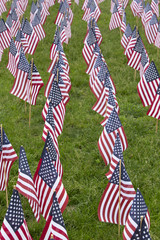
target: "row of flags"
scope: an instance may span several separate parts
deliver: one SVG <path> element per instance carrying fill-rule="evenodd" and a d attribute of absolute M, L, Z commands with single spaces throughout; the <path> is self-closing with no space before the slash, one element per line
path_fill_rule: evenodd
<path fill-rule="evenodd" d="M 144 107 L 146 106 L 150 106 L 150 108 L 147 113 L 148 116 L 151 116 L 159 120 L 160 116 L 159 110 L 160 100 L 159 102 L 160 96 L 160 90 L 159 92 L 160 86 L 160 76 L 156 66 L 153 60 L 151 62 L 148 55 L 148 54 L 141 37 L 137 27 L 135 27 L 132 32 L 132 30 L 130 24 L 126 24 L 126 14 L 125 16 L 125 20 L 123 26 L 123 35 L 121 39 L 121 44 L 124 49 L 124 55 L 126 55 L 128 62 L 127 64 L 134 69 L 140 73 L 140 80 L 137 86 L 138 93 Z"/>
<path fill-rule="evenodd" d="M 67 1 L 60 2 L 60 7 L 55 22 L 57 26 L 53 42 L 50 51 L 51 64 L 48 69 L 50 76 L 45 89 L 46 102 L 42 111 L 42 116 L 44 120 L 44 127 L 42 135 L 42 139 L 45 143 L 40 160 L 33 178 L 29 166 L 24 147 L 21 145 L 19 159 L 19 168 L 18 179 L 13 191 L 9 206 L 0 231 L 0 239 L 32 239 L 25 220 L 20 198 L 19 193 L 27 198 L 31 207 L 37 222 L 39 222 L 41 213 L 46 220 L 46 224 L 39 240 L 47 240 L 51 239 L 60 240 L 60 239 L 67 240 L 68 237 L 63 218 L 62 213 L 65 209 L 68 203 L 69 198 L 62 182 L 63 170 L 60 158 L 58 143 L 58 136 L 62 133 L 66 108 L 66 105 L 70 99 L 69 94 L 71 87 L 71 82 L 69 76 L 70 67 L 63 49 L 63 42 L 68 43 L 68 40 L 71 36 L 71 26 L 73 18 L 73 14 Z M 26 48 L 31 48 L 35 42 L 34 38 L 29 42 L 26 34 L 27 30 L 31 34 L 31 24 L 26 20 L 22 19 L 21 27 L 18 30 L 19 38 L 21 43 L 20 48 L 18 53 L 16 46 L 17 38 L 11 40 L 9 55 L 9 62 L 7 67 L 15 77 L 15 81 L 11 91 L 12 94 L 26 101 L 30 100 L 31 104 L 35 103 L 39 91 L 43 84 L 42 80 L 33 60 L 29 64 L 25 55 L 27 52 Z M 1 173 L 1 190 L 4 191 L 8 185 L 9 171 L 13 163 L 18 157 L 11 145 L 3 129 L 3 136 L 0 141 L 1 151 L 1 165 L 0 169 Z M 32 24 L 37 14 L 34 10 L 35 5 L 33 1 L 31 10 L 33 19 Z M 46 4 L 50 1 L 38 1 L 37 4 Z M 9 151 L 9 161 L 6 162 L 7 151 Z M 12 62 L 13 60 L 16 67 L 16 72 L 13 66 Z M 26 40 L 28 40 L 28 47 L 27 45 Z M 52 0 L 50 3 L 54 3 Z M 36 90 L 34 92 L 34 86 Z"/>
<path fill-rule="evenodd" d="M 89 82 L 90 88 L 96 98 L 96 102 L 92 109 L 98 113 L 104 118 L 101 124 L 103 126 L 103 130 L 98 142 L 99 151 L 106 165 L 110 165 L 109 171 L 106 175 L 109 181 L 109 182 L 101 198 L 98 208 L 98 216 L 100 221 L 112 223 L 125 226 L 123 233 L 123 239 L 151 239 L 149 232 L 150 224 L 150 216 L 144 199 L 139 189 L 135 190 L 130 179 L 125 167 L 123 156 L 123 151 L 127 149 L 128 144 L 125 132 L 119 117 L 119 106 L 116 97 L 116 88 L 103 55 L 100 49 L 100 45 L 102 40 L 102 36 L 97 25 L 98 18 L 96 14 L 96 8 L 91 7 L 89 11 L 85 10 L 87 22 L 88 23 L 86 36 L 84 42 L 84 46 L 82 52 L 85 61 L 87 65 L 86 73 L 89 75 Z M 97 6 L 95 0 L 89 0 L 84 2 L 84 6 L 90 5 L 91 6 Z M 130 50 L 128 54 L 130 58 L 132 53 Z M 115 10 L 116 3 L 114 2 L 115 6 L 110 6 Z M 112 21 L 112 26 L 117 22 Z M 126 1 L 124 5 L 127 6 L 128 1 Z M 121 11 L 124 6 L 123 2 L 121 9 Z M 123 26 L 124 32 L 125 30 L 125 26 Z"/>

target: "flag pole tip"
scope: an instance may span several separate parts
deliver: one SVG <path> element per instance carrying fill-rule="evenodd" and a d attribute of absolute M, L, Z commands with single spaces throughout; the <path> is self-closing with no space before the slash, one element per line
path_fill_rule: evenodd
<path fill-rule="evenodd" d="M 13 188 L 14 189 L 16 190 L 16 185 L 14 185 Z"/>

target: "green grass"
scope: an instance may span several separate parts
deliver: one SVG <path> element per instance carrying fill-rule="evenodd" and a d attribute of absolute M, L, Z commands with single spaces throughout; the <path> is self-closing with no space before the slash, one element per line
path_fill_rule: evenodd
<path fill-rule="evenodd" d="M 97 214 L 97 210 L 100 199 L 108 181 L 105 175 L 108 170 L 103 161 L 98 151 L 97 142 L 103 129 L 100 124 L 103 118 L 91 110 L 96 100 L 89 88 L 89 77 L 85 73 L 86 65 L 82 55 L 83 42 L 87 28 L 87 23 L 81 20 L 83 13 L 81 9 L 82 5 L 82 1 L 80 1 L 80 6 L 73 4 L 72 8 L 74 13 L 74 17 L 72 27 L 72 37 L 68 45 L 64 45 L 64 49 L 70 65 L 70 76 L 72 84 L 72 88 L 70 92 L 70 100 L 67 105 L 63 133 L 58 139 L 60 153 L 64 171 L 63 182 L 69 196 L 69 203 L 63 215 L 69 237 L 70 240 L 113 240 L 117 239 L 118 228 L 117 225 L 99 222 Z M 160 146 L 159 129 L 157 135 L 155 132 L 156 120 L 146 115 L 148 109 L 143 107 L 137 92 L 137 84 L 139 80 L 139 73 L 134 81 L 134 70 L 127 66 L 127 59 L 123 54 L 123 50 L 120 44 L 120 36 L 119 29 L 109 31 L 110 11 L 110 1 L 104 1 L 100 6 L 102 13 L 98 21 L 98 25 L 103 37 L 101 48 L 117 90 L 117 98 L 120 108 L 120 119 L 123 125 L 128 141 L 128 148 L 124 153 L 125 166 L 135 189 L 139 187 L 143 195 L 149 210 L 151 217 L 151 226 L 150 231 L 152 239 L 156 240 L 160 239 L 160 230 L 159 226 L 160 218 L 160 185 L 159 181 L 160 165 Z M 32 174 L 33 176 L 37 167 L 44 144 L 41 138 L 44 122 L 41 116 L 41 112 L 45 103 L 44 90 L 44 86 L 41 90 L 37 100 L 37 105 L 32 107 L 31 129 L 28 123 L 29 105 L 25 114 L 25 103 L 9 93 L 15 80 L 6 68 L 8 60 L 8 49 L 4 52 L 0 68 L 0 120 L 9 139 L 19 156 L 20 145 L 23 145 L 25 149 Z M 50 13 L 44 26 L 46 33 L 46 37 L 43 41 L 39 43 L 34 56 L 34 61 L 46 86 L 49 76 L 47 69 L 50 63 L 49 53 L 55 31 L 54 21 L 58 10 L 59 5 L 57 4 L 49 9 Z M 39 224 L 37 224 L 27 200 L 21 195 L 22 203 L 26 220 L 31 234 L 34 240 L 38 240 L 45 225 L 45 221 L 42 217 Z M 160 63 L 157 57 L 157 48 L 148 44 L 144 32 L 141 27 L 141 23 L 139 20 L 139 31 L 149 55 L 150 59 L 155 61 L 157 67 L 160 72 Z M 18 161 L 16 161 L 11 170 L 8 188 L 9 200 L 11 196 L 13 187 L 16 183 L 18 174 Z M 1 227 L 6 211 L 5 192 L 0 192 L 0 225 Z M 127 20 L 133 28 L 136 23 L 136 19 L 132 15 L 131 11 L 128 4 L 127 11 Z M 31 0 L 25 15 L 29 20 L 29 13 L 31 4 Z M 6 13 L 2 15 L 6 20 Z M 124 228 L 121 227 L 121 234 Z M 29 61 L 32 57 L 33 56 L 29 56 Z M 8 3 L 8 10 L 10 3 Z"/>

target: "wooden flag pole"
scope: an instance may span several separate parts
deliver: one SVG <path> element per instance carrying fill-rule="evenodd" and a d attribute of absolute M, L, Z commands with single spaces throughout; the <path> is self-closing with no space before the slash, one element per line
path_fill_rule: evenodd
<path fill-rule="evenodd" d="M 6 172 L 6 168 L 5 161 L 3 162 L 4 172 L 5 181 L 6 195 L 6 205 L 8 209 L 8 196 L 7 185 Z M 1 125 L 1 137 L 2 149 L 3 147 L 3 132 L 2 123 Z M 2 154 L 2 156 L 3 156 L 3 155 Z"/>
<path fill-rule="evenodd" d="M 55 239 L 53 237 L 53 234 L 51 234 L 51 239 Z"/>
<path fill-rule="evenodd" d="M 29 126 L 30 128 L 31 116 L 31 107 L 32 93 L 32 80 L 33 66 L 33 59 L 32 57 L 31 64 L 31 82 L 30 95 L 30 104 L 29 117 Z"/>
<path fill-rule="evenodd" d="M 141 216 L 140 225 L 140 234 L 141 236 L 142 224 L 143 220 L 143 216 Z"/>
<path fill-rule="evenodd" d="M 121 209 L 120 205 L 121 195 L 121 159 L 119 162 L 120 166 L 119 164 L 119 208 L 118 223 L 118 239 L 120 239 L 120 213 Z"/>

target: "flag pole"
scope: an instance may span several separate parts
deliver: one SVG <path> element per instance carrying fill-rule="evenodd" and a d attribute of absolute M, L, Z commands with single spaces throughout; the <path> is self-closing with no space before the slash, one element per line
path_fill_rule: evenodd
<path fill-rule="evenodd" d="M 119 170 L 119 207 L 118 222 L 118 239 L 120 239 L 120 214 L 121 208 L 120 207 L 121 193 L 121 160 L 120 158 L 119 165 L 120 163 Z"/>
<path fill-rule="evenodd" d="M 8 197 L 7 184 L 6 174 L 6 170 L 5 161 L 3 161 L 4 173 L 5 181 L 6 195 L 6 205 L 8 209 Z M 2 123 L 1 125 L 1 137 L 2 149 L 3 147 L 3 132 Z"/>
<path fill-rule="evenodd" d="M 33 59 L 32 57 L 31 64 L 31 81 L 30 94 L 30 104 L 29 117 L 29 126 L 30 128 L 31 116 L 31 107 L 32 93 L 32 79 L 33 65 Z"/>
<path fill-rule="evenodd" d="M 143 219 L 145 217 L 141 216 L 140 225 L 140 236 L 141 234 L 142 230 L 141 232 L 142 229 L 142 225 Z"/>
<path fill-rule="evenodd" d="M 53 239 L 53 234 L 51 234 L 51 239 Z"/>

